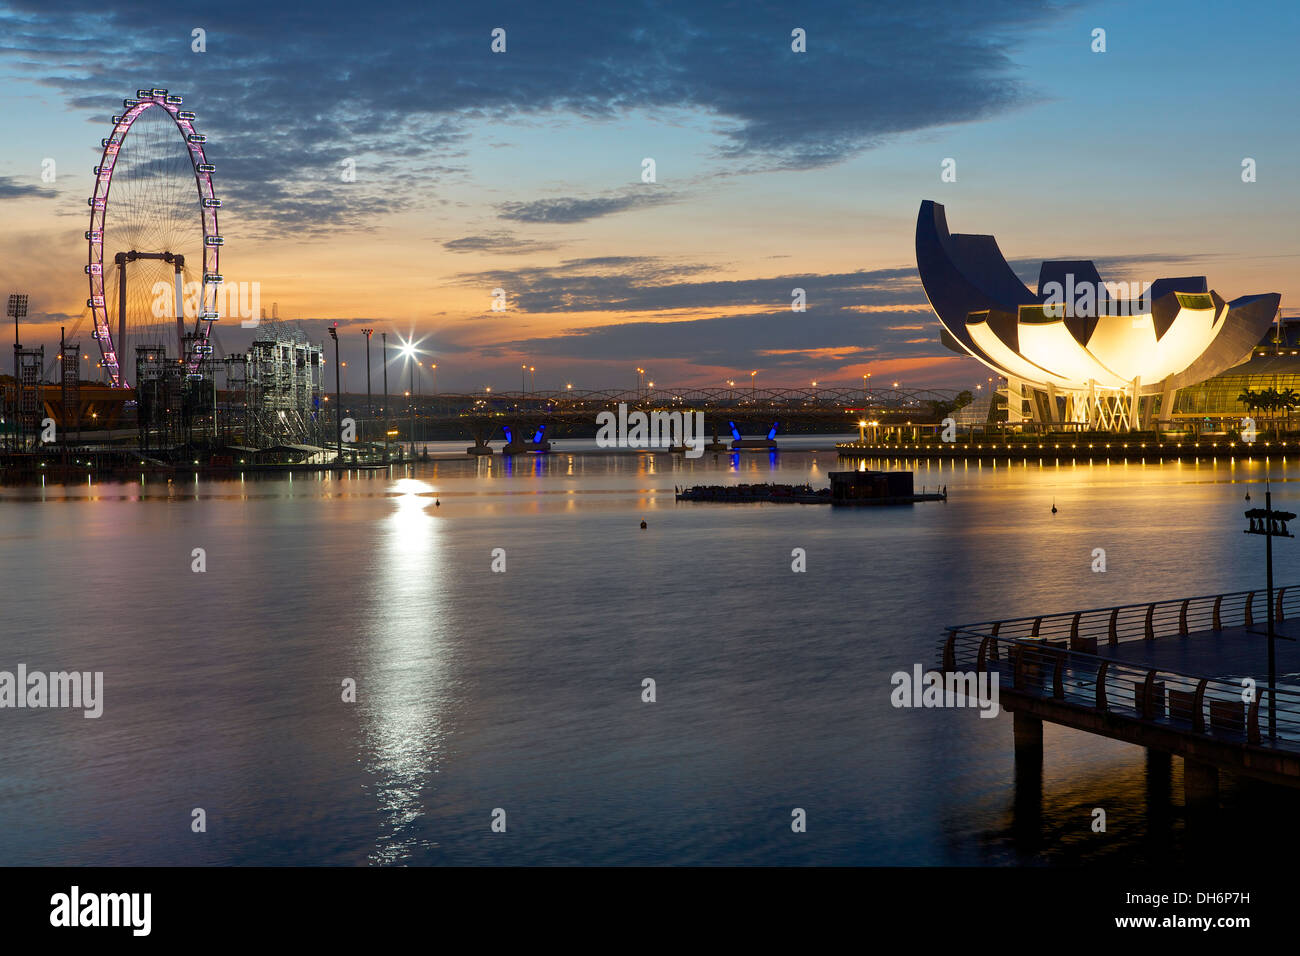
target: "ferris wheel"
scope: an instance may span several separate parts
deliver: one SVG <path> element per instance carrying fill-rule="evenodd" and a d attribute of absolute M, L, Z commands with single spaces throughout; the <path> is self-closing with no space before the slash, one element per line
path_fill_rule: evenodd
<path fill-rule="evenodd" d="M 129 349 L 147 347 L 173 353 L 192 375 L 210 349 L 211 324 L 221 317 L 217 305 L 224 281 L 218 266 L 223 239 L 218 232 L 217 213 L 222 204 L 213 191 L 214 166 L 207 161 L 204 136 L 194 130 L 195 113 L 181 109 L 183 99 L 163 89 L 149 89 L 123 101 L 124 113 L 113 117 L 113 132 L 102 141 L 103 155 L 95 169 L 95 190 L 90 200 L 90 228 L 85 234 L 88 245 L 89 308 L 105 371 L 114 387 L 128 387 Z"/>

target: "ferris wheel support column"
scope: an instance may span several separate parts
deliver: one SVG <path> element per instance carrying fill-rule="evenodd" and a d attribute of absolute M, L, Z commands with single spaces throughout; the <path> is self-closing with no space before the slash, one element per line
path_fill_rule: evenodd
<path fill-rule="evenodd" d="M 183 279 L 182 272 L 184 261 L 182 256 L 177 255 L 174 262 L 175 270 L 175 311 L 178 340 L 178 357 L 183 360 L 186 358 L 185 352 L 184 337 L 185 333 L 184 324 L 183 297 L 182 291 L 183 285 Z"/>
<path fill-rule="evenodd" d="M 115 345 L 115 354 L 120 368 L 125 361 L 126 339 L 127 290 L 126 267 L 127 258 L 125 253 L 117 253 L 115 258 L 119 271 L 118 339 Z"/>

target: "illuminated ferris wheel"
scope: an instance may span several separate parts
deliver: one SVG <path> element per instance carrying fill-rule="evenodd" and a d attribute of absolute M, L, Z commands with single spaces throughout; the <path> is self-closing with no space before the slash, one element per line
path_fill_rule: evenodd
<path fill-rule="evenodd" d="M 194 130 L 195 113 L 181 109 L 183 99 L 163 89 L 138 90 L 135 98 L 123 100 L 124 113 L 113 117 L 113 132 L 104 140 L 101 163 L 94 168 L 95 190 L 90 200 L 90 228 L 85 234 L 88 245 L 89 308 L 104 367 L 114 387 L 128 387 L 128 349 L 145 347 L 174 352 L 192 374 L 210 349 L 211 324 L 221 316 L 216 306 L 223 281 L 218 265 L 222 243 L 216 215 L 221 204 L 212 187 L 215 167 L 207 161 L 204 149 L 205 137 Z"/>

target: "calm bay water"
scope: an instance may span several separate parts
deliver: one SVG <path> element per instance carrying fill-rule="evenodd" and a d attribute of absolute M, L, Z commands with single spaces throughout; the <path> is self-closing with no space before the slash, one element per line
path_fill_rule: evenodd
<path fill-rule="evenodd" d="M 1015 810 L 1010 715 L 980 720 L 975 710 L 909 710 L 890 707 L 891 673 L 935 663 L 942 625 L 1259 586 L 1263 573 L 1259 542 L 1242 534 L 1245 488 L 1262 501 L 1263 464 L 917 464 L 916 485 L 948 485 L 950 501 L 892 509 L 675 503 L 673 485 L 743 481 L 824 482 L 840 466 L 828 440 L 787 439 L 782 453 L 683 458 L 584 451 L 508 463 L 451 456 L 378 474 L 0 488 L 0 669 L 104 671 L 104 716 L 88 721 L 77 711 L 0 710 L 0 860 L 9 864 L 990 864 L 1178 860 L 1202 852 L 1175 810 L 1150 813 L 1143 750 L 1047 727 L 1042 820 L 1027 831 Z M 1253 839 L 1251 820 L 1265 820 L 1271 842 L 1288 833 L 1278 794 L 1263 787 L 1228 784 L 1214 838 Z M 1275 461 L 1269 468 L 1282 507 L 1300 500 L 1300 466 Z M 1278 583 L 1298 581 L 1299 544 L 1278 544 Z M 1108 833 L 1092 834 L 1090 810 L 1107 808 Z M 790 832 L 793 807 L 807 810 L 807 833 Z M 806 549 L 807 573 L 791 573 L 792 548 Z M 1108 573 L 1091 572 L 1092 550 L 1106 548 Z M 193 808 L 206 810 L 207 833 L 190 832 Z M 657 703 L 641 702 L 644 677 L 657 681 Z M 341 701 L 343 679 L 357 681 L 357 703 Z M 490 831 L 493 809 L 506 810 L 507 832 Z M 494 548 L 506 550 L 506 574 L 491 572 Z M 206 573 L 191 571 L 193 548 L 206 550 Z"/>

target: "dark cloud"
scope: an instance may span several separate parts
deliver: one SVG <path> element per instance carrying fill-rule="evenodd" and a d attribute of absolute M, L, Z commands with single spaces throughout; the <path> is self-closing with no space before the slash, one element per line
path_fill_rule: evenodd
<path fill-rule="evenodd" d="M 0 176 L 0 200 L 7 199 L 33 197 L 53 197 L 55 194 L 54 190 L 30 184 L 21 183 L 10 177 Z"/>
<path fill-rule="evenodd" d="M 682 361 L 698 366 L 798 370 L 817 370 L 828 375 L 867 360 L 944 354 L 936 347 L 938 332 L 925 345 L 912 342 L 918 334 L 890 331 L 888 325 L 918 318 L 915 312 L 893 311 L 865 314 L 829 308 L 801 313 L 785 311 L 757 312 L 676 322 L 633 322 L 571 330 L 557 336 L 522 339 L 502 345 L 521 354 L 625 362 L 629 355 L 647 362 Z"/>
<path fill-rule="evenodd" d="M 914 269 L 909 267 L 838 274 L 802 275 L 794 274 L 758 279 L 691 281 L 691 277 L 712 268 L 701 264 L 678 263 L 651 257 L 604 257 L 567 260 L 554 267 L 458 274 L 455 280 L 470 286 L 498 286 L 506 289 L 513 308 L 532 313 L 613 312 L 664 312 L 678 310 L 750 307 L 789 307 L 795 288 L 803 289 L 810 310 L 832 308 L 925 306 L 927 302 Z"/>
<path fill-rule="evenodd" d="M 1013 57 L 1036 29 L 1057 19 L 1064 4 L 1032 0 L 873 2 L 843 0 L 802 8 L 744 2 L 699 3 L 635 0 L 593 10 L 580 2 L 443 4 L 325 2 L 297 5 L 232 0 L 200 9 L 128 0 L 109 5 L 69 0 L 53 12 L 45 0 L 0 1 L 0 56 L 9 72 L 34 79 L 96 117 L 101 131 L 123 97 L 154 83 L 184 94 L 208 135 L 222 193 L 241 204 L 241 217 L 259 218 L 275 229 L 351 228 L 385 212 L 428 205 L 446 180 L 464 174 L 466 133 L 472 123 L 565 114 L 603 120 L 639 111 L 690 109 L 710 118 L 729 172 L 766 168 L 810 168 L 834 163 L 901 133 L 976 119 L 1021 105 L 1034 97 L 1016 78 Z M 526 221 L 576 222 L 630 207 L 628 197 L 524 202 L 512 212 Z M 490 30 L 507 28 L 507 53 L 492 54 Z M 790 34 L 795 25 L 807 32 L 807 53 L 792 53 Z M 357 181 L 342 183 L 338 167 L 346 159 L 356 160 Z M 206 52 L 192 52 L 192 30 L 206 29 Z"/>
<path fill-rule="evenodd" d="M 945 354 L 938 342 L 938 324 L 927 305 L 915 270 L 909 267 L 834 274 L 793 275 L 730 281 L 699 281 L 693 277 L 708 270 L 705 266 L 650 257 L 610 256 L 566 260 L 555 267 L 538 267 L 510 271 L 460 274 L 459 281 L 469 285 L 500 285 L 509 292 L 512 314 L 616 312 L 658 316 L 659 320 L 632 321 L 564 330 L 561 334 L 499 341 L 491 351 L 477 350 L 486 359 L 513 353 L 567 360 L 625 362 L 628 355 L 655 362 L 682 362 L 703 367 L 745 367 L 827 374 L 868 360 Z M 673 313 L 717 309 L 741 310 L 736 314 L 672 321 Z M 442 350 L 455 350 L 463 335 L 469 341 L 480 333 L 453 329 L 439 339 Z M 793 312 L 791 289 L 803 288 L 807 295 L 807 312 Z"/>
<path fill-rule="evenodd" d="M 640 187 L 615 195 L 587 198 L 566 197 L 562 198 L 548 198 L 524 202 L 507 202 L 498 205 L 500 219 L 530 223 L 577 223 L 629 210 L 674 201 L 674 194 L 647 186 L 643 191 Z"/>
<path fill-rule="evenodd" d="M 557 248 L 556 244 L 521 238 L 507 232 L 499 232 L 486 235 L 467 236 L 443 242 L 441 246 L 448 251 L 457 253 L 484 252 L 501 255 L 513 255 L 547 251 Z"/>

